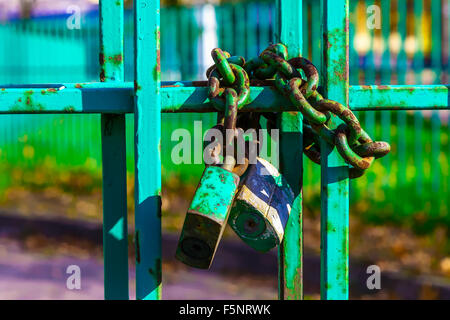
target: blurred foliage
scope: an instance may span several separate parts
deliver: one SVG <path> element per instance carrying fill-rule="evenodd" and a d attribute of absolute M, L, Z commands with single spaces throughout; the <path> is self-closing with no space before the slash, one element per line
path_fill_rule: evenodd
<path fill-rule="evenodd" d="M 448 229 L 450 225 L 448 176 L 448 156 L 444 151 L 450 149 L 449 129 L 441 130 L 439 163 L 440 169 L 440 188 L 437 193 L 433 178 L 432 165 L 436 166 L 436 160 L 430 156 L 430 121 L 425 118 L 423 128 L 423 168 L 419 168 L 423 173 L 423 184 L 418 189 L 417 178 L 418 169 L 414 159 L 414 152 L 416 144 L 413 117 L 408 116 L 404 129 L 405 135 L 404 152 L 399 147 L 399 128 L 393 120 L 391 128 L 391 138 L 387 139 L 391 144 L 393 151 L 386 158 L 375 161 L 364 177 L 351 181 L 351 214 L 360 217 L 366 224 L 379 225 L 388 224 L 410 228 L 417 233 L 425 234 L 431 233 L 438 228 Z M 62 132 L 74 132 L 80 128 L 71 122 L 49 120 L 50 131 L 36 131 L 36 135 L 55 136 L 67 146 L 61 150 L 41 139 L 36 139 L 35 134 L 30 132 L 19 137 L 19 141 L 14 144 L 19 151 L 5 147 L 0 150 L 0 172 L 9 173 L 0 175 L 0 195 L 6 192 L 11 196 L 10 188 L 40 192 L 51 188 L 56 189 L 72 198 L 81 197 L 97 194 L 101 202 L 101 160 L 100 147 L 99 130 L 92 128 L 88 130 L 86 126 L 88 119 L 79 116 L 85 136 L 71 134 L 69 139 L 62 138 Z M 164 201 L 163 209 L 173 222 L 168 222 L 167 227 L 179 226 L 203 169 L 203 165 L 174 165 L 171 161 L 171 150 L 178 141 L 170 141 L 170 135 L 166 135 L 162 142 L 163 159 L 162 176 Z M 304 205 L 311 213 L 320 212 L 320 167 L 305 159 L 304 172 Z M 134 159 L 127 156 L 128 178 L 128 205 L 131 216 L 133 211 L 134 173 Z M 380 139 L 381 126 L 377 124 L 373 129 L 375 139 Z M 96 214 L 101 218 L 101 209 L 89 209 L 91 217 Z M 168 133 L 171 129 L 170 120 L 163 126 Z M 132 156 L 132 139 L 126 145 L 130 149 L 128 153 Z M 400 163 L 400 152 L 404 153 L 405 163 Z M 82 145 L 88 141 L 93 146 Z M 365 124 L 364 113 L 360 117 Z M 192 133 L 192 125 L 186 127 Z M 399 178 L 405 174 L 404 182 Z"/>
<path fill-rule="evenodd" d="M 164 6 L 186 6 L 203 4 L 208 3 L 215 4 L 215 5 L 227 3 L 234 3 L 251 2 L 255 0 L 161 0 L 161 5 Z M 124 3 L 125 7 L 131 9 L 133 6 L 133 0 L 125 0 Z M 271 2 L 274 0 L 259 0 L 259 2 L 265 2 L 263 1 Z"/>

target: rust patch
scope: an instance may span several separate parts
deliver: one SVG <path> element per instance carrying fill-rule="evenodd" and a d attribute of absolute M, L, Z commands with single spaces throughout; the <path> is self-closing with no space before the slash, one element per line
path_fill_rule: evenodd
<path fill-rule="evenodd" d="M 106 79 L 104 66 L 105 64 L 105 57 L 103 51 L 103 46 L 99 55 L 99 61 L 101 68 L 100 76 L 100 80 L 101 82 L 105 82 Z"/>
<path fill-rule="evenodd" d="M 101 82 L 105 82 L 106 78 L 105 73 L 105 69 L 104 71 L 103 67 L 100 73 L 100 80 Z"/>
<path fill-rule="evenodd" d="M 99 62 L 102 67 L 105 63 L 105 58 L 103 53 L 102 51 L 99 55 Z"/>
<path fill-rule="evenodd" d="M 123 58 L 122 54 L 116 54 L 118 55 L 110 56 L 108 57 L 108 61 L 110 61 L 114 63 L 116 65 L 120 65 L 122 63 L 123 59 Z"/>
<path fill-rule="evenodd" d="M 140 85 L 138 84 L 136 80 L 134 82 L 134 90 L 135 92 L 141 90 L 142 89 Z"/>
<path fill-rule="evenodd" d="M 77 83 L 75 86 L 75 88 L 82 88 L 83 86 L 81 84 Z"/>
<path fill-rule="evenodd" d="M 345 81 L 346 79 L 346 72 L 347 74 L 346 70 L 341 71 L 337 70 L 335 70 L 334 73 L 337 78 L 342 81 Z"/>

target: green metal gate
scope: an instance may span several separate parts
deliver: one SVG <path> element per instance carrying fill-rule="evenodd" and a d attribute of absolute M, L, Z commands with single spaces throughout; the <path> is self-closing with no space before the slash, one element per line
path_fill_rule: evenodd
<path fill-rule="evenodd" d="M 103 173 L 103 234 L 106 299 L 128 299 L 128 260 L 127 243 L 125 113 L 135 113 L 135 209 L 136 279 L 136 298 L 141 299 L 161 299 L 161 141 L 161 112 L 215 112 L 207 97 L 207 88 L 192 82 L 177 83 L 160 81 L 160 9 L 158 1 L 135 0 L 135 75 L 133 83 L 124 81 L 123 12 L 123 0 L 100 2 L 100 68 L 100 82 L 12 86 L 0 85 L 0 113 L 101 113 Z M 320 0 L 321 32 L 323 36 L 321 60 L 323 94 L 355 110 L 427 110 L 449 109 L 449 85 L 413 86 L 349 86 L 349 0 Z M 303 143 L 301 114 L 287 111 L 297 111 L 283 97 L 268 87 L 251 87 L 250 103 L 241 111 L 281 111 L 280 146 L 280 167 L 297 196 L 286 230 L 285 238 L 279 249 L 279 298 L 284 299 L 299 299 L 303 298 L 302 245 L 302 182 L 303 166 L 302 159 Z M 349 190 L 348 167 L 336 150 L 332 150 L 325 142 L 321 146 L 321 298 L 326 299 L 348 299 Z M 302 54 L 302 35 L 303 4 L 301 0 L 277 0 L 275 40 L 286 44 L 293 57 Z M 342 122 L 334 117 L 334 127 Z"/>

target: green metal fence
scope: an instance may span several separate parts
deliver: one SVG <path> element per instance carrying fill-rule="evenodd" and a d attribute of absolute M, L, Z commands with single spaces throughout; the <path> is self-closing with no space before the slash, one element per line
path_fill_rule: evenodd
<path fill-rule="evenodd" d="M 105 298 L 128 298 L 128 268 L 126 210 L 126 185 L 125 114 L 134 112 L 135 196 L 136 290 L 137 299 L 161 299 L 161 113 L 186 112 L 205 113 L 215 111 L 207 99 L 207 89 L 192 82 L 185 82 L 176 87 L 167 82 L 160 82 L 160 67 L 158 61 L 160 45 L 160 14 L 158 1 L 135 0 L 135 25 L 134 82 L 125 82 L 123 58 L 124 50 L 122 39 L 124 33 L 123 1 L 101 1 L 100 64 L 102 68 L 100 75 L 102 82 L 41 85 L 0 85 L 0 113 L 40 113 L 101 114 L 104 213 L 103 220 L 105 275 Z M 349 0 L 321 0 L 318 15 L 325 46 L 321 51 L 322 92 L 329 98 L 340 102 L 361 113 L 368 114 L 373 110 L 390 114 L 390 110 L 436 110 L 449 109 L 449 85 L 349 85 L 348 59 L 349 61 Z M 279 294 L 282 299 L 302 299 L 302 201 L 303 159 L 297 156 L 303 151 L 301 113 L 283 113 L 297 109 L 269 87 L 251 87 L 250 103 L 241 110 L 258 112 L 276 110 L 281 112 L 280 141 L 280 166 L 296 194 L 296 198 L 279 252 Z M 325 299 L 348 299 L 349 190 L 348 167 L 336 150 L 332 150 L 325 142 L 321 146 L 321 266 L 321 296 Z M 276 20 L 274 24 L 274 40 L 286 43 L 292 56 L 300 55 L 302 49 L 305 12 L 301 0 L 277 0 L 276 5 Z M 400 132 L 408 127 L 404 113 L 397 111 L 399 126 L 393 126 Z M 403 135 L 398 135 L 398 149 L 410 150 Z M 389 172 L 373 178 L 374 191 L 378 181 L 393 175 Z M 406 183 L 408 172 L 397 175 Z M 435 145 L 430 148 L 435 156 L 439 146 Z M 373 118 L 366 116 L 366 123 L 373 123 Z M 333 124 L 338 125 L 340 120 L 333 118 Z M 262 93 L 267 99 L 257 99 Z M 406 1 L 398 0 L 399 4 L 406 5 Z M 435 115 L 432 126 L 437 127 Z"/>
<path fill-rule="evenodd" d="M 395 150 L 366 176 L 351 184 L 352 202 L 369 202 L 372 209 L 366 213 L 368 218 L 400 220 L 405 216 L 430 213 L 446 223 L 450 221 L 450 207 L 446 199 L 450 198 L 449 168 L 450 130 L 448 124 L 449 113 L 437 111 L 426 113 L 421 111 L 392 113 L 372 111 L 359 114 L 367 131 L 377 139 L 389 140 Z M 447 83 L 449 74 L 448 32 L 448 1 L 359 1 L 351 0 L 349 4 L 350 18 L 350 84 L 430 84 Z M 0 26 L 0 83 L 86 82 L 98 79 L 99 28 L 98 14 L 94 12 L 83 16 L 80 30 L 68 30 L 65 16 L 13 21 Z M 99 115 L 71 115 L 7 115 L 1 118 L 0 155 L 2 161 L 21 166 L 38 166 L 44 163 L 53 163 L 62 170 L 81 166 L 91 170 L 100 170 L 101 163 Z M 186 80 L 204 78 L 203 47 L 208 47 L 204 37 L 206 27 L 203 18 L 205 6 L 188 7 L 163 7 L 161 18 L 161 59 L 163 80 L 181 79 Z M 216 18 L 217 44 L 233 53 L 243 54 L 248 57 L 257 55 L 272 39 L 275 17 L 275 2 L 264 1 L 228 4 L 212 8 Z M 214 114 L 162 114 L 162 160 L 165 177 L 175 174 L 194 182 L 202 172 L 202 165 L 174 165 L 170 159 L 170 151 L 175 143 L 170 140 L 173 129 L 183 127 L 192 131 L 195 120 L 202 120 L 204 131 L 215 122 Z M 320 66 L 320 25 L 317 20 L 320 14 L 320 1 L 303 1 L 303 53 Z M 124 76 L 126 81 L 133 80 L 133 12 L 124 12 Z M 320 168 L 305 160 L 305 184 L 308 196 L 318 195 L 320 189 Z M 371 14 L 365 9 L 372 4 L 379 5 L 382 13 L 381 29 L 368 29 L 365 22 Z M 127 114 L 127 169 L 133 172 L 133 117 Z M 437 199 L 429 190 L 442 192 L 443 196 Z M 376 178 L 390 172 L 389 179 Z M 376 203 L 383 203 L 383 208 L 376 209 Z M 407 201 L 410 195 L 414 196 L 414 203 Z M 71 149 L 78 152 L 67 152 L 66 146 Z"/>

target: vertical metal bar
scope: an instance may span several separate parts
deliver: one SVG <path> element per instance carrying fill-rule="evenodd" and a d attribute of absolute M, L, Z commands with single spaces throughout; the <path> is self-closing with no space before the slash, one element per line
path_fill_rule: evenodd
<path fill-rule="evenodd" d="M 129 295 L 128 288 L 128 248 L 127 225 L 126 156 L 125 115 L 102 114 L 101 120 L 103 178 L 103 241 L 104 263 L 104 289 L 105 299 L 128 299 Z M 101 70 L 100 81 L 123 81 L 124 76 L 123 57 L 123 0 L 113 2 L 102 0 L 100 4 L 100 64 Z"/>
<path fill-rule="evenodd" d="M 321 146 L 321 285 L 321 299 L 348 299 L 348 258 L 349 192 L 348 167 L 336 150 L 331 148 L 326 142 L 322 141 Z M 324 92 L 327 97 L 348 106 L 348 92 L 349 88 L 348 71 L 348 52 L 349 36 L 348 32 L 349 18 L 349 0 L 321 0 L 321 18 L 323 31 L 322 60 L 322 75 Z M 342 122 L 336 117 L 332 117 L 333 129 Z"/>
<path fill-rule="evenodd" d="M 296 196 L 285 231 L 284 239 L 279 248 L 278 261 L 279 259 L 279 299 L 303 299 L 303 237 L 302 214 L 303 144 L 302 125 L 302 115 L 299 113 L 281 113 L 279 118 L 280 130 L 280 169 L 285 176 Z M 290 56 L 292 57 L 301 55 L 302 45 L 302 0 L 277 0 L 276 4 L 277 12 L 276 18 L 277 24 L 275 31 L 275 38 L 286 45 Z"/>
<path fill-rule="evenodd" d="M 269 24 L 265 22 L 270 20 L 270 7 L 269 3 L 263 2 L 258 4 L 259 9 L 258 10 L 258 25 L 259 31 L 258 52 L 260 52 L 265 49 L 266 44 L 270 43 L 271 37 L 269 28 Z"/>
<path fill-rule="evenodd" d="M 440 182 L 441 170 L 439 158 L 440 154 L 440 149 L 441 139 L 440 135 L 441 131 L 441 123 L 440 116 L 438 111 L 434 110 L 431 117 L 431 180 L 431 184 L 432 194 L 437 195 L 439 194 L 440 186 Z M 431 217 L 440 217 L 440 211 L 441 197 L 437 196 L 432 197 Z"/>
<path fill-rule="evenodd" d="M 302 22 L 302 32 L 303 46 L 302 48 L 303 56 L 310 60 L 311 60 L 311 58 L 309 54 L 310 39 L 309 38 L 310 27 L 309 12 L 309 2 L 309 0 L 302 1 L 302 15 L 303 13 Z"/>
<path fill-rule="evenodd" d="M 450 215 L 450 201 L 448 200 L 450 197 L 450 175 L 447 170 L 447 194 L 446 198 L 447 214 L 447 221 L 449 221 Z M 450 138 L 450 112 L 447 117 L 447 137 Z M 450 141 L 447 145 L 446 156 L 447 162 L 450 162 Z"/>
<path fill-rule="evenodd" d="M 415 84 L 422 84 L 422 76 L 424 68 L 424 49 L 423 26 L 425 20 L 423 16 L 423 7 L 424 5 L 423 0 L 414 0 L 413 6 L 414 12 L 414 34 L 417 44 L 413 59 L 413 70 L 415 78 Z M 417 197 L 414 198 L 420 203 L 423 203 L 423 199 L 420 199 L 422 194 L 423 184 L 423 152 L 422 154 L 423 115 L 422 111 L 414 111 L 414 118 L 415 152 L 414 157 L 417 172 L 416 179 L 416 187 Z"/>
<path fill-rule="evenodd" d="M 406 26 L 407 16 L 407 0 L 397 0 L 397 29 L 401 39 L 402 43 L 400 50 L 397 57 L 397 82 L 401 85 L 406 84 L 407 61 L 407 57 L 405 49 L 405 42 L 407 34 Z"/>
<path fill-rule="evenodd" d="M 319 58 L 313 59 L 313 52 L 319 53 L 320 57 L 320 52 L 318 44 L 320 41 L 320 36 L 318 36 L 318 32 L 320 32 L 320 27 L 317 23 L 313 23 L 313 17 L 317 17 L 318 14 L 314 15 L 313 7 L 315 2 L 313 2 L 310 0 L 304 0 L 303 3 L 303 27 L 303 51 L 302 55 L 311 61 L 318 62 Z M 312 190 L 314 185 L 314 178 L 320 174 L 314 175 L 313 171 L 318 169 L 316 165 L 311 161 L 310 162 L 306 155 L 303 155 L 303 186 L 307 186 L 308 190 Z M 313 32 L 316 31 L 316 34 Z"/>
<path fill-rule="evenodd" d="M 225 4 L 224 6 L 223 4 L 222 16 L 223 18 L 221 27 L 222 27 L 224 37 L 223 40 L 223 48 L 227 48 L 227 51 L 231 52 L 235 52 L 235 48 L 234 47 L 235 43 L 233 37 L 231 36 L 235 33 L 233 31 L 234 23 L 233 16 L 234 6 L 231 4 Z"/>
<path fill-rule="evenodd" d="M 405 187 L 406 181 L 407 156 L 406 151 L 406 139 L 407 111 L 397 111 L 397 143 L 398 147 L 397 154 L 398 152 L 397 161 L 397 186 L 401 191 Z M 404 197 L 398 197 L 400 208 L 399 214 L 403 214 L 403 209 L 401 209 L 402 205 L 401 200 Z"/>
<path fill-rule="evenodd" d="M 391 33 L 391 0 L 381 0 L 381 8 L 382 28 L 381 33 L 382 31 L 383 46 L 381 72 L 381 84 L 390 84 L 391 76 L 391 53 L 389 44 L 389 40 Z"/>
<path fill-rule="evenodd" d="M 369 46 L 368 51 L 365 57 L 365 66 L 363 74 L 364 74 L 364 84 L 368 85 L 372 85 L 376 84 L 376 69 L 377 67 L 375 63 L 375 54 L 374 50 L 375 38 L 375 33 L 374 28 L 368 26 L 367 21 L 364 25 L 367 32 L 367 36 L 369 37 L 369 41 L 370 45 Z M 366 10 L 371 6 L 376 5 L 375 0 L 365 0 L 364 3 L 364 9 L 366 16 L 366 22 L 369 18 L 368 14 L 371 12 Z M 366 119 L 373 117 L 373 113 L 366 115 Z M 369 122 L 372 120 L 368 120 Z"/>
<path fill-rule="evenodd" d="M 178 33 L 178 43 L 180 44 L 179 53 L 179 59 L 188 59 L 190 62 L 189 53 L 189 48 L 188 44 L 189 34 L 189 25 L 190 23 L 188 15 L 187 8 L 181 6 L 177 7 L 178 15 L 179 32 Z M 190 63 L 182 63 L 182 61 L 178 61 L 181 68 L 181 80 L 185 80 L 189 79 L 190 74 L 189 67 Z"/>
<path fill-rule="evenodd" d="M 433 83 L 437 84 L 441 83 L 441 77 L 443 64 L 444 55 L 443 57 L 442 39 L 443 31 L 442 16 L 443 3 L 440 1 L 431 1 L 431 32 L 432 36 L 431 51 L 431 65 L 434 72 L 434 76 Z M 449 42 L 448 38 L 446 42 Z"/>
<path fill-rule="evenodd" d="M 349 60 L 349 83 L 352 85 L 359 85 L 359 56 L 357 51 L 355 47 L 356 43 L 355 38 L 356 32 L 358 25 L 358 0 L 349 0 Z M 355 201 L 355 199 L 359 199 L 359 194 L 360 188 L 358 188 L 358 181 L 354 180 L 349 180 L 349 198 L 351 201 Z M 357 111 L 354 111 L 355 116 L 359 118 L 359 115 Z"/>
<path fill-rule="evenodd" d="M 375 38 L 378 34 L 375 29 L 376 26 L 372 26 L 367 23 L 369 16 L 372 12 L 368 10 L 370 6 L 379 5 L 376 0 L 364 0 L 365 21 L 364 26 L 367 32 L 367 36 L 369 37 L 369 48 L 364 60 L 364 69 L 362 73 L 364 76 L 364 85 L 370 85 L 377 84 L 377 73 L 379 65 L 376 62 L 375 56 L 379 54 L 375 50 L 375 45 L 376 41 Z M 376 111 L 364 112 L 364 128 L 371 137 L 375 138 L 375 125 Z M 366 193 L 369 198 L 374 198 L 374 176 L 370 173 L 365 176 L 367 182 L 366 187 Z M 381 14 L 382 18 L 385 15 Z"/>
<path fill-rule="evenodd" d="M 423 25 L 425 21 L 423 14 L 424 14 L 423 9 L 424 5 L 423 0 L 414 0 L 414 34 L 417 44 L 413 59 L 413 67 L 415 78 L 415 84 L 422 84 L 422 75 L 424 68 L 424 35 L 423 30 L 424 26 Z"/>
<path fill-rule="evenodd" d="M 312 60 L 310 60 L 317 64 L 316 65 L 317 68 L 321 69 L 321 52 L 320 54 L 321 48 L 321 26 L 314 22 L 320 17 L 320 3 L 317 1 L 312 1 L 311 8 L 312 24 L 311 28 L 312 48 Z"/>
<path fill-rule="evenodd" d="M 174 25 L 170 21 L 170 17 L 168 11 L 167 13 L 169 7 L 161 8 L 162 12 L 160 16 L 160 25 L 162 30 L 165 30 L 161 33 L 160 44 L 160 50 L 166 53 L 161 56 L 160 62 L 161 66 L 164 66 L 164 72 L 161 73 L 161 78 L 165 80 L 171 80 L 166 77 L 168 70 L 170 75 L 170 66 L 171 60 L 166 58 L 172 53 L 176 51 L 176 42 L 172 42 L 168 41 L 169 29 Z"/>
<path fill-rule="evenodd" d="M 161 299 L 161 293 L 161 157 L 160 153 L 161 131 L 160 65 L 160 32 L 159 28 L 160 20 L 160 6 L 159 1 L 143 0 L 135 0 L 134 4 L 135 16 L 135 234 L 136 256 L 136 299 Z"/>
<path fill-rule="evenodd" d="M 245 20 L 246 20 L 245 12 L 246 6 L 241 2 L 239 2 L 234 5 L 234 22 L 235 30 L 234 34 L 239 36 L 234 37 L 235 45 L 235 50 L 231 54 L 233 55 L 241 52 L 247 57 L 249 56 L 246 49 L 248 44 L 246 41 L 245 33 L 249 31 L 246 28 L 246 24 Z"/>
<path fill-rule="evenodd" d="M 358 15 L 357 8 L 358 0 L 350 0 L 350 4 L 349 11 L 350 16 L 349 37 L 350 44 L 349 51 L 349 75 L 350 81 L 349 79 L 351 85 L 359 85 L 359 74 L 358 70 L 359 64 L 359 58 L 358 53 L 355 48 L 355 37 L 357 25 L 357 21 Z"/>
<path fill-rule="evenodd" d="M 443 31 L 444 35 L 443 34 L 443 39 L 449 39 L 450 35 L 450 0 L 449 0 L 441 2 L 443 14 L 442 16 L 443 24 L 447 28 L 444 27 Z M 447 41 L 447 44 L 445 48 L 443 48 L 443 51 L 445 67 L 442 80 L 442 83 L 448 83 L 450 74 L 450 41 Z"/>
<path fill-rule="evenodd" d="M 357 31 L 362 32 L 358 28 L 358 21 L 359 17 L 358 6 L 359 0 L 350 0 L 349 3 L 349 83 L 353 85 L 358 85 L 360 81 L 360 62 L 360 58 L 355 46 L 357 45 L 355 36 Z M 355 199 L 359 199 L 361 190 L 358 186 L 361 182 L 356 179 L 349 181 L 349 197 L 353 202 Z M 359 111 L 354 111 L 355 116 L 359 118 Z"/>
<path fill-rule="evenodd" d="M 259 4 L 257 3 L 245 3 L 246 13 L 246 31 L 245 29 L 247 47 L 246 54 L 247 57 L 252 56 L 257 56 L 259 52 L 257 50 L 257 11 Z"/>
<path fill-rule="evenodd" d="M 382 24 L 382 36 L 384 44 L 384 49 L 382 57 L 381 78 L 381 84 L 391 84 L 391 52 L 389 44 L 389 40 L 391 33 L 391 0 L 381 0 Z M 391 141 L 391 112 L 381 112 L 381 119 L 382 137 L 383 141 Z M 390 172 L 391 162 L 391 156 L 387 156 L 382 159 L 382 163 L 387 171 L 385 172 Z M 384 178 L 383 184 L 387 184 L 389 178 L 387 173 Z"/>
<path fill-rule="evenodd" d="M 423 115 L 421 111 L 416 111 L 414 114 L 414 165 L 416 168 L 416 192 L 417 196 L 415 198 L 423 204 L 423 199 L 422 195 L 423 187 L 423 179 L 424 173 L 423 168 L 424 168 L 423 145 Z"/>

